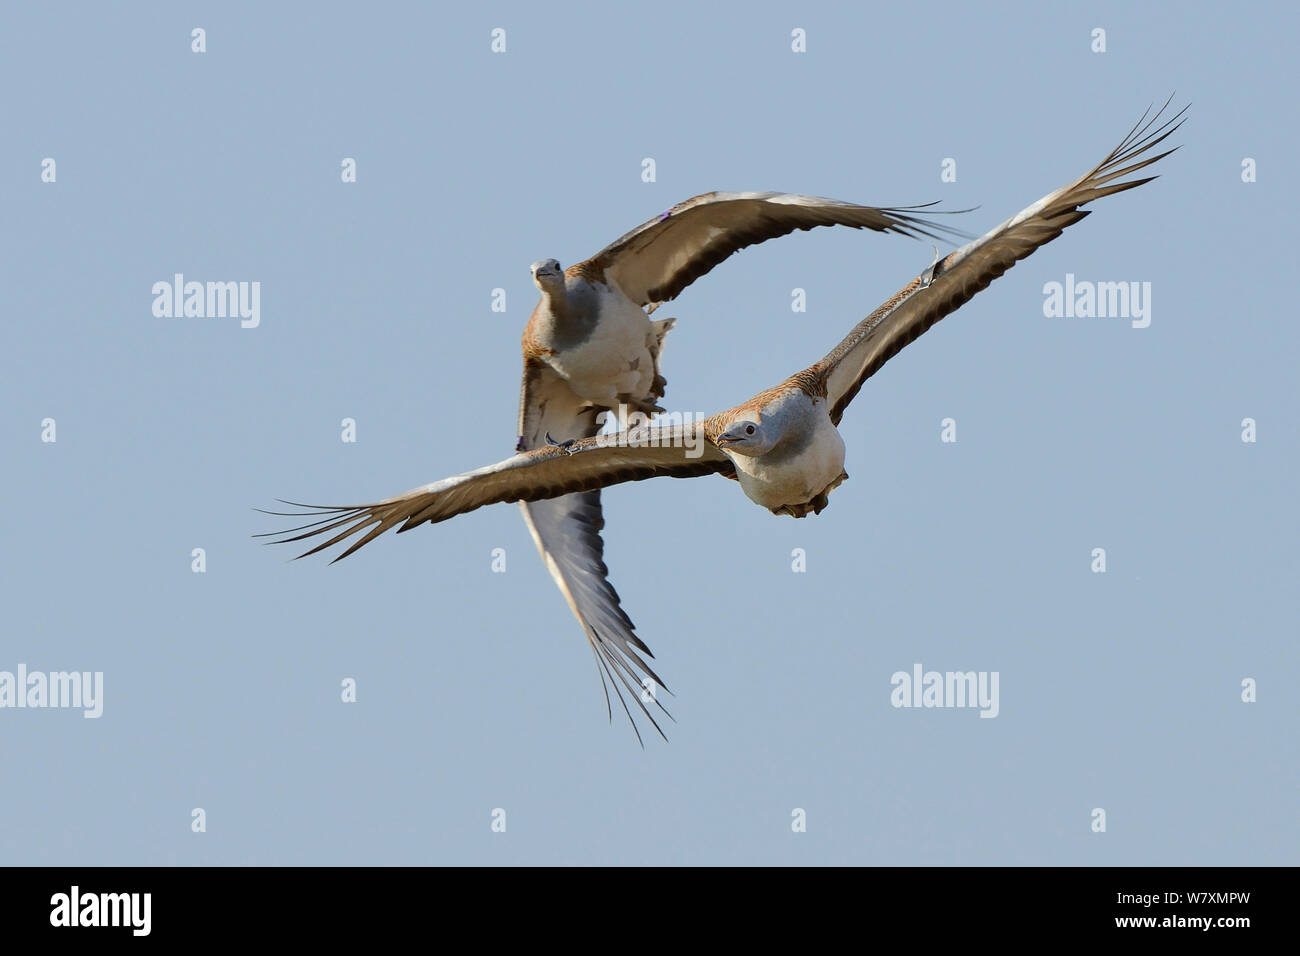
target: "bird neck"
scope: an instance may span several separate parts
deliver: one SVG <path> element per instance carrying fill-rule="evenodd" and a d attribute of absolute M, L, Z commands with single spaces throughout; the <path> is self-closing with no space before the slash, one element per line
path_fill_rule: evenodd
<path fill-rule="evenodd" d="M 564 323 L 570 316 L 570 309 L 565 287 L 563 283 L 541 287 L 542 300 L 549 312 L 558 323 Z"/>

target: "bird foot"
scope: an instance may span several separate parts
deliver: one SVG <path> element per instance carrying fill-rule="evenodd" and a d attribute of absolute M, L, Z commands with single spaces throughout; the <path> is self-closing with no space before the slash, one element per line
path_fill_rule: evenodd
<path fill-rule="evenodd" d="M 566 454 L 573 454 L 572 446 L 575 444 L 576 439 L 570 439 L 562 442 L 556 441 L 548 431 L 545 435 L 545 440 L 549 446 L 558 448 L 566 452 Z"/>
<path fill-rule="evenodd" d="M 847 472 L 842 471 L 840 475 L 828 485 L 817 495 L 805 503 L 793 505 L 787 505 L 771 510 L 773 514 L 786 514 L 796 518 L 806 517 L 809 513 L 818 514 L 828 506 L 828 495 L 840 484 L 848 478 Z"/>

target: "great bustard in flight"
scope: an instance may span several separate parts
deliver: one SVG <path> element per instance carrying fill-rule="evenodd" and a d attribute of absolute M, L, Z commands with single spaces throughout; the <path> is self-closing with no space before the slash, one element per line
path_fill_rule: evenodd
<path fill-rule="evenodd" d="M 329 535 L 300 558 L 355 537 L 336 562 L 394 527 L 400 532 L 502 502 L 544 502 L 564 495 L 579 499 L 609 485 L 663 476 L 680 478 L 714 474 L 737 480 L 746 496 L 771 512 L 802 517 L 825 508 L 828 494 L 844 480 L 845 445 L 837 429 L 842 415 L 865 381 L 895 354 L 1023 259 L 1090 213 L 1079 207 L 1157 178 L 1123 179 L 1174 152 L 1149 153 L 1179 127 L 1187 107 L 1160 123 L 1169 102 L 1152 118 L 1148 112 L 1099 166 L 1039 200 L 1010 219 L 931 265 L 862 321 L 823 359 L 746 401 L 694 425 L 672 428 L 644 427 L 568 440 L 522 451 L 501 462 L 438 481 L 370 505 L 316 506 L 285 502 L 306 512 L 269 512 L 313 519 L 307 524 L 276 534 L 276 544 Z M 549 546 L 551 557 L 585 585 L 583 614 L 603 678 L 608 675 L 635 731 L 636 723 L 621 691 L 626 690 L 658 731 L 663 732 L 641 693 L 642 674 L 665 686 L 641 655 L 651 657 L 605 579 L 599 513 L 579 511 Z"/>

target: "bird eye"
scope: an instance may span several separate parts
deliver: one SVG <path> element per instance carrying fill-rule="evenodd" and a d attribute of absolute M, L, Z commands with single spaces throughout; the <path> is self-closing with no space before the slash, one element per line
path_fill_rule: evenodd
<path fill-rule="evenodd" d="M 748 425 L 746 428 L 746 435 L 753 435 L 755 431 L 754 425 Z"/>

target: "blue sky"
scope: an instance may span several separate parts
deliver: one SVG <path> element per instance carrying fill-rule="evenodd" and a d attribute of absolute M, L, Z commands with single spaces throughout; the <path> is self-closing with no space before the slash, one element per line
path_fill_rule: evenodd
<path fill-rule="evenodd" d="M 7 8 L 0 43 L 4 112 L 0 419 L 5 445 L 0 669 L 103 671 L 103 713 L 0 708 L 0 861 L 21 864 L 769 864 L 1279 864 L 1296 862 L 1296 323 L 1291 320 L 1287 167 L 1297 150 L 1289 91 L 1294 8 L 1101 4 L 908 7 L 757 3 L 718 8 L 669 3 L 651 7 L 175 4 Z M 675 723 L 642 750 L 621 717 L 610 724 L 584 637 L 540 564 L 516 507 L 503 505 L 376 543 L 336 567 L 255 543 L 272 500 L 370 501 L 507 456 L 516 436 L 520 333 L 536 298 L 527 265 L 540 257 L 576 262 L 671 204 L 708 189 L 796 191 L 879 205 L 943 200 L 981 233 L 1099 162 L 1148 105 L 1174 91 L 1193 109 L 1155 183 L 1110 199 L 899 355 L 866 385 L 842 422 L 850 477 L 818 518 L 771 517 L 721 478 L 646 481 L 606 491 L 606 556 L 613 580 L 671 689 Z M 927 243 L 826 228 L 746 249 L 657 313 L 679 317 L 664 354 L 670 407 L 712 414 L 808 365 L 933 258 Z M 891 707 L 890 676 L 914 667 L 999 673 L 1000 713 Z M 151 286 L 180 272 L 192 280 L 260 282 L 261 321 L 154 317 Z M 1152 323 L 1043 316 L 1044 284 L 1077 280 L 1151 282 Z M 344 157 L 357 160 L 357 182 L 339 181 Z M 206 30 L 206 53 L 191 52 L 192 28 Z M 506 53 L 489 50 L 494 27 L 506 30 Z M 358 441 L 340 441 L 342 419 L 355 419 Z M 806 290 L 807 312 L 791 312 L 792 289 Z"/>

